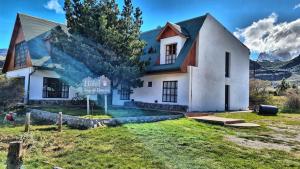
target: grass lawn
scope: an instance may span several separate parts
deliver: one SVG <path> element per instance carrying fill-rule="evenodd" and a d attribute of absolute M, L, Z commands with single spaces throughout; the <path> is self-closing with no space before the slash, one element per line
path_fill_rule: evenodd
<path fill-rule="evenodd" d="M 5 168 L 4 164 L 6 159 L 7 143 L 17 138 L 23 138 L 27 144 L 34 144 L 31 148 L 27 150 L 24 159 L 26 169 L 43 168 L 51 168 L 54 166 L 59 166 L 65 169 L 70 168 L 86 168 L 90 169 L 97 168 L 157 168 L 166 169 L 221 168 L 277 168 L 281 169 L 286 168 L 300 168 L 300 150 L 282 151 L 284 150 L 262 149 L 252 148 L 240 145 L 225 138 L 228 136 L 255 136 L 259 137 L 274 133 L 281 133 L 276 129 L 285 126 L 292 128 L 300 128 L 300 115 L 286 114 L 282 114 L 276 117 L 270 117 L 260 116 L 250 113 L 243 113 L 228 114 L 224 113 L 218 115 L 236 118 L 245 118 L 247 121 L 256 122 L 264 126 L 259 129 L 236 129 L 202 123 L 187 119 L 172 120 L 154 123 L 134 124 L 129 124 L 117 127 L 109 128 L 100 128 L 88 130 L 76 130 L 65 127 L 62 133 L 55 132 L 55 126 L 33 126 L 30 134 L 23 134 L 23 126 L 14 127 L 0 123 L 0 168 Z M 269 126 L 275 127 L 278 124 L 282 125 L 275 128 L 269 128 Z M 282 133 L 287 133 L 292 137 L 292 133 L 284 131 Z M 297 146 L 298 142 L 292 142 Z"/>
<path fill-rule="evenodd" d="M 77 116 L 81 116 L 89 118 L 97 118 L 101 119 L 106 118 L 111 118 L 111 116 L 105 114 L 103 110 L 96 108 L 98 109 L 91 109 L 91 115 L 87 115 L 87 111 L 85 107 L 76 107 L 58 106 L 46 106 L 44 107 L 37 107 L 37 109 L 38 109 L 55 113 L 62 112 L 64 113 L 62 114 Z"/>
<path fill-rule="evenodd" d="M 105 115 L 104 111 L 100 109 L 95 109 L 90 113 L 93 115 L 87 115 L 86 110 L 86 108 L 73 107 L 53 106 L 49 106 L 47 107 L 39 107 L 38 109 L 56 113 L 59 112 L 63 112 L 63 114 L 86 117 L 87 118 L 108 118 L 115 117 L 113 118 L 122 117 L 127 117 L 146 116 L 150 116 L 165 115 L 176 114 L 176 113 L 164 111 L 152 110 L 131 109 L 119 108 L 110 108 L 108 111 L 108 115 Z"/>

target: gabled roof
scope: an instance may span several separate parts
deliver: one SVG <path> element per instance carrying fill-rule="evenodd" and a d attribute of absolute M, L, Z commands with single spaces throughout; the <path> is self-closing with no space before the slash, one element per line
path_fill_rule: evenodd
<path fill-rule="evenodd" d="M 160 52 L 160 42 L 156 38 L 162 30 L 164 28 L 160 28 L 145 32 L 141 34 L 141 39 L 145 41 L 147 45 L 144 50 L 144 54 L 141 56 L 141 60 L 146 61 L 146 60 L 151 62 L 147 69 L 148 72 L 171 71 L 175 70 L 179 70 L 192 46 L 195 39 L 207 16 L 207 13 L 206 15 L 176 23 L 166 23 L 174 28 L 180 33 L 185 36 L 188 37 L 177 58 L 175 63 L 173 64 L 157 65 L 156 63 L 159 58 Z M 52 61 L 54 60 L 60 60 L 53 58 L 50 54 L 45 43 L 45 39 L 51 30 L 59 26 L 67 33 L 67 27 L 62 24 L 22 14 L 17 14 L 17 23 L 18 19 L 22 27 L 23 31 L 29 50 L 31 58 L 32 65 L 36 67 L 41 67 L 49 69 L 55 67 L 59 64 Z M 148 52 L 150 48 L 154 48 L 156 52 Z"/>
<path fill-rule="evenodd" d="M 40 35 L 45 33 L 58 26 L 60 26 L 64 29 L 68 29 L 67 28 L 65 25 L 58 23 L 50 21 L 43 19 L 30 16 L 23 14 L 18 14 L 18 16 L 20 19 L 20 20 L 25 38 L 26 41 L 28 41 L 35 38 Z"/>
<path fill-rule="evenodd" d="M 173 31 L 175 32 L 175 34 L 184 38 L 188 38 L 188 34 L 186 30 L 179 25 L 173 23 L 167 22 L 167 23 L 162 30 L 161 30 L 156 39 L 159 40 L 163 38 L 163 35 L 165 31 L 169 28 Z"/>
<path fill-rule="evenodd" d="M 187 20 L 174 24 L 172 25 L 176 25 L 177 29 L 180 27 L 181 31 L 184 31 L 184 35 L 188 37 L 181 50 L 174 64 L 164 64 L 160 65 L 156 64 L 156 63 L 160 56 L 160 42 L 156 39 L 157 37 L 164 28 L 160 28 L 145 32 L 141 34 L 141 39 L 145 41 L 146 41 L 147 44 L 144 50 L 144 53 L 141 58 L 142 60 L 146 60 L 150 61 L 150 64 L 147 70 L 149 72 L 171 71 L 174 71 L 179 70 L 184 61 L 188 54 L 206 18 L 208 14 L 202 16 Z M 149 48 L 155 49 L 156 53 L 154 52 L 147 52 L 151 49 Z"/>

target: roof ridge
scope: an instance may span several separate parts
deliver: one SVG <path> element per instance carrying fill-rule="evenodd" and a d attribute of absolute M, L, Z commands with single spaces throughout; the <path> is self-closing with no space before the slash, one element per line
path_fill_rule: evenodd
<path fill-rule="evenodd" d="M 182 27 L 179 25 L 178 24 L 186 22 L 197 19 L 204 17 L 206 17 L 210 14 L 209 13 L 205 13 L 207 14 L 199 16 L 192 18 L 188 19 L 177 22 L 176 23 L 169 21 L 167 21 L 167 23 L 170 22 L 168 23 L 174 24 L 179 26 Z M 148 30 L 144 32 L 143 32 L 140 34 L 148 33 L 152 31 L 156 31 L 163 28 L 163 26 L 158 28 Z"/>
<path fill-rule="evenodd" d="M 19 16 L 23 16 L 35 19 L 43 21 L 50 22 L 55 24 L 67 26 L 65 24 L 61 23 L 46 19 L 34 16 L 22 13 L 18 13 Z"/>

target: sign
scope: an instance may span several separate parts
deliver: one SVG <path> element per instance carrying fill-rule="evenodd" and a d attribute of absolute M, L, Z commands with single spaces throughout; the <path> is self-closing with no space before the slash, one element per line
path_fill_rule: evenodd
<path fill-rule="evenodd" d="M 95 94 L 105 95 L 110 94 L 111 90 L 111 82 L 108 78 L 103 75 L 103 76 L 94 79 L 90 77 L 83 79 L 83 93 L 85 93 L 87 95 L 97 95 Z"/>
<path fill-rule="evenodd" d="M 87 95 L 87 113 L 89 116 L 90 112 L 90 106 L 89 101 L 90 95 L 98 95 L 96 94 L 104 95 L 105 108 L 105 112 L 106 114 L 108 109 L 107 102 L 107 95 L 110 94 L 111 90 L 111 82 L 108 78 L 103 75 L 103 76 L 94 79 L 90 77 L 83 79 L 83 93 Z"/>

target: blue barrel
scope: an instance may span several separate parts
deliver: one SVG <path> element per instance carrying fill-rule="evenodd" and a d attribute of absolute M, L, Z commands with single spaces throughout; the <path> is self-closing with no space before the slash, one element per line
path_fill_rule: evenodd
<path fill-rule="evenodd" d="M 263 115 L 277 115 L 278 111 L 278 108 L 276 106 L 268 105 L 260 105 L 259 108 L 259 110 L 258 114 Z"/>

